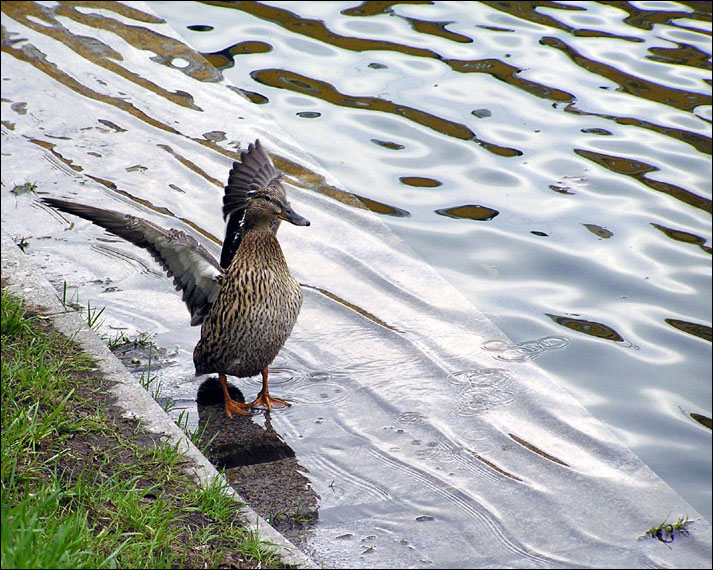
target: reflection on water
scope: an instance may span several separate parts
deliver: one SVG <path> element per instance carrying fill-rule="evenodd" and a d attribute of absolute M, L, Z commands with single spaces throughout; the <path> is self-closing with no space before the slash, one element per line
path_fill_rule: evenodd
<path fill-rule="evenodd" d="M 659 384 L 672 398 L 698 401 L 707 416 L 710 409 L 710 352 L 710 213 L 711 97 L 710 6 L 703 3 L 571 3 L 494 1 L 477 3 L 343 2 L 318 7 L 311 3 L 248 3 L 206 2 L 214 8 L 183 15 L 157 6 L 182 34 L 185 25 L 222 22 L 215 30 L 185 36 L 199 50 L 224 57 L 210 60 L 266 110 L 374 212 L 502 326 L 515 343 L 499 352 L 500 359 L 534 358 L 554 372 L 575 391 L 604 403 L 590 409 L 624 433 L 658 433 L 636 449 L 651 466 L 698 464 L 692 457 L 708 446 L 710 436 L 690 424 L 688 431 L 691 457 L 665 435 L 677 419 L 650 405 L 620 413 L 605 403 L 641 401 L 636 378 Z M 677 489 L 710 517 L 709 464 L 698 474 L 699 488 L 684 484 Z M 534 346 L 545 337 L 559 338 L 563 326 L 577 334 L 563 352 Z M 676 364 L 651 368 L 649 345 L 676 351 Z M 613 341 L 609 349 L 595 357 L 588 339 Z M 627 387 L 600 378 L 628 377 Z M 645 348 L 621 352 L 617 347 Z"/>
<path fill-rule="evenodd" d="M 710 326 L 705 325 L 698 323 L 693 323 L 676 319 L 665 319 L 665 322 L 674 327 L 680 330 L 701 338 L 708 341 L 713 341 L 713 332 Z"/>
<path fill-rule="evenodd" d="M 673 184 L 654 180 L 645 176 L 647 173 L 660 171 L 655 166 L 626 157 L 612 156 L 580 149 L 574 149 L 574 152 L 616 173 L 631 176 L 654 190 L 668 194 L 687 204 L 711 213 L 711 200 Z"/>
<path fill-rule="evenodd" d="M 465 125 L 443 119 L 435 115 L 379 98 L 348 95 L 339 92 L 330 84 L 292 72 L 284 70 L 270 69 L 251 72 L 251 77 L 257 82 L 267 86 L 283 89 L 288 89 L 294 92 L 317 97 L 326 102 L 339 106 L 393 114 L 420 125 L 426 126 L 444 135 L 464 140 L 474 140 L 488 150 L 502 156 L 518 156 L 523 153 L 515 149 L 503 148 L 493 144 L 482 141 Z"/>
<path fill-rule="evenodd" d="M 693 234 L 679 230 L 672 229 L 658 224 L 652 223 L 651 225 L 665 233 L 670 238 L 681 242 L 694 244 L 699 246 L 704 252 L 711 254 L 712 252 L 711 247 L 706 245 L 706 238 Z"/>
<path fill-rule="evenodd" d="M 497 210 L 485 206 L 475 205 L 465 205 L 455 207 L 435 210 L 435 213 L 455 218 L 463 218 L 484 221 L 489 221 L 499 214 Z"/>
<path fill-rule="evenodd" d="M 566 467 L 570 467 L 566 463 L 547 453 L 538 448 L 532 444 L 517 436 L 511 433 L 509 435 L 513 440 L 522 445 L 528 449 L 549 460 L 559 464 Z"/>
<path fill-rule="evenodd" d="M 623 337 L 612 328 L 602 323 L 580 319 L 576 319 L 571 317 L 547 314 L 554 322 L 570 329 L 597 337 L 618 342 L 624 342 Z"/>
<path fill-rule="evenodd" d="M 259 514 L 292 540 L 299 538 L 302 527 L 318 518 L 317 506 L 318 498 L 312 490 L 294 451 L 274 429 L 269 414 L 262 415 L 262 420 L 248 416 L 235 417 L 234 421 L 225 417 L 222 388 L 217 378 L 209 378 L 200 384 L 197 395 L 198 432 L 198 445 L 203 449 L 206 456 L 217 468 L 224 470 L 229 482 L 238 490 L 242 498 L 249 502 Z M 233 400 L 245 402 L 242 391 L 229 384 L 229 391 Z"/>
<path fill-rule="evenodd" d="M 637 522 L 667 501 L 642 495 L 641 475 L 608 435 L 541 377 L 531 359 L 551 371 L 702 513 L 710 518 L 710 88 L 710 15 L 704 4 L 501 2 L 152 3 L 213 65 L 167 33 L 159 19 L 130 5 L 3 3 L 4 57 L 22 63 L 33 88 L 3 105 L 3 134 L 33 149 L 27 163 L 49 167 L 43 191 L 151 217 L 163 225 L 189 229 L 215 250 L 223 233 L 217 208 L 227 167 L 239 148 L 261 131 L 295 198 L 315 226 L 296 239 L 280 230 L 287 257 L 306 294 L 298 326 L 271 370 L 281 394 L 296 405 L 225 426 L 215 461 L 238 470 L 252 466 L 235 444 L 240 431 L 251 432 L 251 458 L 261 458 L 253 472 L 232 477 L 237 486 L 270 485 L 277 463 L 306 494 L 303 511 L 320 519 L 307 545 L 326 566 L 607 566 L 678 565 L 614 543 L 609 529 Z M 172 397 L 191 408 L 196 389 L 190 355 L 199 331 L 188 328 L 186 311 L 148 255 L 39 207 L 29 191 L 3 198 L 3 224 L 55 240 L 30 240 L 30 250 L 58 284 L 68 277 L 90 298 L 106 299 L 108 324 L 154 332 L 173 362 L 158 371 Z M 226 91 L 211 90 L 224 75 L 317 159 L 326 169 L 310 168 L 290 140 L 282 141 L 238 103 L 216 123 L 210 117 L 211 105 L 223 111 Z M 77 125 L 42 108 L 47 93 L 65 103 L 68 91 L 86 103 Z M 460 291 L 447 287 L 374 220 L 387 224 Z M 512 342 L 457 295 L 458 291 L 491 316 Z M 615 496 L 593 519 L 589 507 L 602 504 L 601 488 Z M 200 400 L 197 423 L 204 426 L 212 405 Z M 113 41 L 136 47 L 131 58 L 117 52 Z M 162 73 L 135 72 L 149 58 Z M 256 391 L 259 379 L 239 380 L 241 390 Z M 562 533 L 544 527 L 543 516 L 556 520 Z"/>

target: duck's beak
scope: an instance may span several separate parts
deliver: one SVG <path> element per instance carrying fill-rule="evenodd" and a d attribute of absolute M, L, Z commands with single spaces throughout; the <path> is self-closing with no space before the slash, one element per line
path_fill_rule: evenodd
<path fill-rule="evenodd" d="M 293 211 L 290 205 L 286 205 L 282 213 L 279 217 L 284 220 L 298 226 L 310 226 L 310 221 Z"/>

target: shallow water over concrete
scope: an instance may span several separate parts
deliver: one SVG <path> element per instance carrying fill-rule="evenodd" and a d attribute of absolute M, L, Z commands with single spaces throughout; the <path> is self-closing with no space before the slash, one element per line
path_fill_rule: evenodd
<path fill-rule="evenodd" d="M 711 240 L 711 46 L 710 5 L 698 3 L 596 2 L 539 3 L 517 2 L 358 3 L 353 2 L 299 2 L 152 4 L 161 15 L 350 190 L 510 337 L 514 346 L 492 355 L 498 358 L 534 358 L 666 480 L 711 520 Z M 565 350 L 538 347 L 538 339 L 550 337 Z"/>
<path fill-rule="evenodd" d="M 29 252 L 60 288 L 66 280 L 79 305 L 106 306 L 101 333 L 150 331 L 172 361 L 157 372 L 164 394 L 189 412 L 189 426 L 199 425 L 191 353 L 200 331 L 189 327 L 187 310 L 149 255 L 80 220 L 63 217 L 39 205 L 33 192 L 12 191 L 17 183 L 36 182 L 36 191 L 124 211 L 191 232 L 215 252 L 223 230 L 219 212 L 222 185 L 237 147 L 259 137 L 286 175 L 294 208 L 313 222 L 310 228 L 282 227 L 279 236 L 292 271 L 304 286 L 305 304 L 293 334 L 272 367 L 271 393 L 294 402 L 291 408 L 270 413 L 269 429 L 260 415 L 256 425 L 276 434 L 290 450 L 318 501 L 318 521 L 301 545 L 326 566 L 392 567 L 545 566 L 705 566 L 710 556 L 710 526 L 702 520 L 670 550 L 656 540 L 636 541 L 636 536 L 668 516 L 695 512 L 531 360 L 534 353 L 569 358 L 575 345 L 571 331 L 602 324 L 588 358 L 607 359 L 607 335 L 619 334 L 617 349 L 635 350 L 631 335 L 582 315 L 548 310 L 554 328 L 528 337 L 538 342 L 513 343 L 464 296 L 429 267 L 386 227 L 380 215 L 360 206 L 337 179 L 311 159 L 258 108 L 241 98 L 141 4 L 49 7 L 27 3 L 21 12 L 2 4 L 9 39 L 3 52 L 3 227 L 17 238 L 28 236 Z M 421 188 L 437 178 L 437 159 L 421 156 L 422 171 L 405 173 L 406 187 Z M 259 378 L 235 382 L 249 398 L 259 390 Z M 450 205 L 433 199 L 420 210 L 426 223 L 426 213 Z M 605 240 L 606 228 L 584 228 L 585 233 Z M 482 252 L 487 258 L 493 236 L 486 227 Z M 460 226 L 454 235 L 470 235 L 470 226 Z M 450 209 L 451 216 L 483 211 Z M 515 141 L 496 147 L 504 155 Z M 494 137 L 479 136 L 492 150 Z M 538 257 L 546 266 L 562 260 Z M 525 250 L 537 242 L 522 239 Z M 434 214 L 446 224 L 454 218 Z M 561 285 L 565 298 L 573 292 Z"/>

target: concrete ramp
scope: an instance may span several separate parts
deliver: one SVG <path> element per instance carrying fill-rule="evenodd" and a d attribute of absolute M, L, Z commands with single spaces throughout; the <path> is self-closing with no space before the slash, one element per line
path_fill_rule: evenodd
<path fill-rule="evenodd" d="M 3 2 L 2 228 L 17 241 L 26 237 L 27 253 L 57 288 L 66 282 L 84 303 L 105 307 L 103 333 L 148 331 L 171 355 L 159 374 L 165 392 L 197 418 L 191 352 L 199 334 L 171 284 L 148 254 L 79 219 L 61 216 L 38 203 L 38 196 L 51 195 L 141 216 L 161 225 L 189 231 L 217 255 L 224 228 L 220 213 L 222 187 L 237 149 L 259 138 L 284 174 L 293 207 L 313 222 L 309 228 L 282 227 L 278 235 L 290 267 L 304 288 L 305 302 L 295 330 L 273 366 L 271 393 L 295 404 L 270 414 L 270 426 L 292 450 L 318 501 L 318 520 L 293 540 L 316 562 L 326 567 L 556 567 L 658 567 L 711 568 L 711 526 L 570 395 L 533 363 L 497 359 L 489 348 L 509 339 L 440 275 L 418 258 L 372 213 L 363 208 L 344 185 L 325 172 L 272 121 L 228 83 L 141 2 L 54 5 L 31 2 Z M 670 545 L 653 538 L 636 539 L 649 528 L 681 516 L 698 519 Z M 259 390 L 259 378 L 234 382 L 249 398 Z"/>

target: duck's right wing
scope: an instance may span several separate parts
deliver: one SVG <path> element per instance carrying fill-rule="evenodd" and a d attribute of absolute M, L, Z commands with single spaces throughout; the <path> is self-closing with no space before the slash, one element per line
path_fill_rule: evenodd
<path fill-rule="evenodd" d="M 179 230 L 174 229 L 166 230 L 142 218 L 104 209 L 53 198 L 41 198 L 42 202 L 57 209 L 83 218 L 138 246 L 148 250 L 153 257 L 173 279 L 176 289 L 182 291 L 182 297 L 191 314 L 191 325 L 201 324 L 208 313 L 218 295 L 222 284 L 223 272 L 213 256 L 193 237 Z"/>
<path fill-rule="evenodd" d="M 284 201 L 286 193 L 281 183 L 282 173 L 274 167 L 259 140 L 257 138 L 254 144 L 250 143 L 247 151 L 241 151 L 241 162 L 234 162 L 230 172 L 223 199 L 223 216 L 227 221 L 226 234 L 221 254 L 220 266 L 227 270 L 243 236 L 242 223 L 248 197 L 247 193 L 269 187 L 276 191 Z M 279 225 L 279 220 L 272 220 L 271 227 L 275 233 Z"/>

